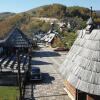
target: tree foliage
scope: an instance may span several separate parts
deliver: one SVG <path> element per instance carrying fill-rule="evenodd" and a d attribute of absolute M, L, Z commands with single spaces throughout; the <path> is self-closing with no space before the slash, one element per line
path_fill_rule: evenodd
<path fill-rule="evenodd" d="M 5 37 L 8 33 L 8 32 L 12 27 L 16 26 L 22 29 L 22 31 L 31 35 L 33 33 L 39 30 L 41 30 L 47 32 L 50 28 L 50 23 L 48 22 L 43 21 L 33 18 L 35 17 L 39 17 L 56 18 L 60 20 L 62 19 L 63 21 L 67 23 L 69 20 L 71 23 L 72 27 L 74 30 L 84 28 L 86 24 L 85 24 L 87 19 L 88 19 L 90 14 L 90 10 L 87 8 L 80 7 L 76 6 L 71 7 L 67 7 L 63 5 L 59 4 L 51 4 L 53 5 L 48 5 L 44 6 L 34 9 L 33 9 L 29 11 L 13 15 L 3 19 L 2 20 L 0 16 L 0 37 L 1 39 Z M 97 17 L 96 14 L 93 14 L 94 18 L 95 16 L 95 21 L 100 23 L 100 17 Z M 58 30 L 58 26 L 56 25 L 57 26 L 57 30 Z"/>
<path fill-rule="evenodd" d="M 35 9 L 33 9 L 27 12 L 30 14 L 32 15 L 30 16 L 34 16 L 38 17 L 36 16 L 41 17 L 53 17 L 58 18 L 73 17 L 77 16 L 81 17 L 81 18 L 86 20 L 89 16 L 90 14 L 90 10 L 87 8 L 76 6 L 71 7 L 67 7 L 63 5 L 59 4 L 51 4 L 53 5 L 48 5 L 40 7 L 34 10 Z"/>

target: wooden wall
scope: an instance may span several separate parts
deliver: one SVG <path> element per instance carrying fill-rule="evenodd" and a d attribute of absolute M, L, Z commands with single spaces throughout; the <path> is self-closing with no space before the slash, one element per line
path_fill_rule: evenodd
<path fill-rule="evenodd" d="M 87 99 L 85 100 L 100 100 L 100 96 L 93 95 L 89 94 L 87 94 Z"/>
<path fill-rule="evenodd" d="M 87 100 L 94 100 L 91 96 L 87 95 Z"/>
<path fill-rule="evenodd" d="M 51 46 L 54 47 L 58 47 L 61 46 L 59 47 L 64 47 L 64 46 L 61 40 L 58 36 L 55 36 L 51 42 Z"/>
<path fill-rule="evenodd" d="M 100 100 L 100 96 L 99 96 L 88 94 L 84 92 L 78 90 L 67 81 L 65 81 L 64 84 L 67 90 L 73 98 L 76 98 L 72 100 Z"/>
<path fill-rule="evenodd" d="M 76 98 L 76 91 L 75 87 L 74 87 L 67 81 L 64 82 L 66 88 L 70 93 L 73 97 L 74 98 Z"/>

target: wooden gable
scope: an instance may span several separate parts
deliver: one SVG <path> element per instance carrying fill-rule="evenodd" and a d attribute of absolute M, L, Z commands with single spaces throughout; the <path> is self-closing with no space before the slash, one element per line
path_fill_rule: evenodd
<path fill-rule="evenodd" d="M 30 39 L 28 39 L 26 35 L 21 31 L 17 28 L 14 28 L 9 34 L 7 38 L 5 38 L 5 40 L 3 44 L 3 46 L 10 47 L 28 47 L 32 46 L 32 42 L 31 44 Z"/>

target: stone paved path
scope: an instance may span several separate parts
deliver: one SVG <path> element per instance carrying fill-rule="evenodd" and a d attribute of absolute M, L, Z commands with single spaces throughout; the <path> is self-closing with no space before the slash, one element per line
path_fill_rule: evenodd
<path fill-rule="evenodd" d="M 32 58 L 33 62 L 32 61 L 33 66 L 41 67 L 40 68 L 42 73 L 43 79 L 42 81 L 38 83 L 38 82 L 31 84 L 27 85 L 26 88 L 25 97 L 29 99 L 26 100 L 29 100 L 30 97 L 30 100 L 70 100 L 70 99 L 67 94 L 64 90 L 63 80 L 58 71 L 59 67 L 64 60 L 66 55 L 64 54 L 66 53 L 61 54 L 61 55 L 50 50 L 51 51 L 47 50 L 44 49 L 40 51 L 36 51 L 33 55 L 34 57 Z"/>

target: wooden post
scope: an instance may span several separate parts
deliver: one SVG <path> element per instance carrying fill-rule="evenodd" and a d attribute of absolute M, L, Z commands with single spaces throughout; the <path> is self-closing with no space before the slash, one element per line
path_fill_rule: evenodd
<path fill-rule="evenodd" d="M 28 69 L 29 72 L 31 69 L 31 52 L 32 52 L 30 47 L 28 51 L 29 56 L 29 60 Z"/>
<path fill-rule="evenodd" d="M 75 100 L 78 100 L 78 90 L 76 88 L 76 95 Z"/>
<path fill-rule="evenodd" d="M 91 96 L 87 94 L 86 100 L 96 100 L 91 97 Z"/>
<path fill-rule="evenodd" d="M 22 92 L 21 79 L 20 66 L 20 64 L 19 53 L 17 49 L 16 53 L 18 65 L 18 83 L 20 95 L 19 100 L 22 100 Z"/>

